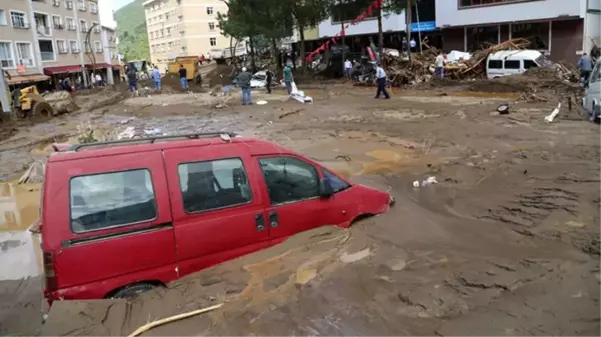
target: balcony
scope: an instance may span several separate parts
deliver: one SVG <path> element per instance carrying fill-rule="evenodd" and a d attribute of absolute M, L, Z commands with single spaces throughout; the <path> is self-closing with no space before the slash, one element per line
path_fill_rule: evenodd
<path fill-rule="evenodd" d="M 51 35 L 51 31 L 50 27 L 46 26 L 44 26 L 38 25 L 37 28 L 38 35 L 45 37 L 50 37 Z"/>
<path fill-rule="evenodd" d="M 54 61 L 54 53 L 52 52 L 40 52 L 42 61 Z"/>

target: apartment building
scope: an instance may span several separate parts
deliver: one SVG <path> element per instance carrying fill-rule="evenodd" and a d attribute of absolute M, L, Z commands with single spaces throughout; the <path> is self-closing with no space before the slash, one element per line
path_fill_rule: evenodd
<path fill-rule="evenodd" d="M 160 71 L 164 72 L 168 63 L 179 56 L 193 56 L 208 55 L 211 49 L 221 49 L 229 46 L 229 38 L 222 36 L 217 19 L 218 13 L 227 13 L 227 6 L 223 1 L 217 0 L 149 0 L 143 3 L 145 14 L 151 58 L 150 62 L 159 66 Z"/>
<path fill-rule="evenodd" d="M 478 49 L 486 43 L 498 43 L 508 39 L 522 37 L 531 40 L 531 48 L 543 51 L 553 61 L 565 60 L 575 62 L 584 51 L 589 51 L 594 41 L 599 44 L 599 32 L 601 24 L 599 20 L 600 10 L 600 0 L 436 0 L 436 25 L 442 28 L 445 49 L 450 50 L 454 49 L 467 51 Z"/>
<path fill-rule="evenodd" d="M 52 78 L 56 84 L 60 78 L 67 76 L 81 76 L 83 63 L 87 71 L 91 69 L 95 59 L 103 62 L 96 61 L 96 67 L 104 70 L 105 74 L 118 66 L 118 60 L 116 50 L 116 38 L 114 32 L 106 34 L 111 37 L 103 42 L 97 0 L 1 0 L 0 5 L 0 64 L 11 76 L 10 84 L 16 84 L 45 81 Z"/>

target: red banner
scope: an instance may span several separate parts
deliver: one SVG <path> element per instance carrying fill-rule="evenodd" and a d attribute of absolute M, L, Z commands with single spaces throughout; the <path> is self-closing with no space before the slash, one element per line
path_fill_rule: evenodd
<path fill-rule="evenodd" d="M 340 30 L 335 36 L 328 40 L 323 44 L 308 55 L 305 59 L 306 62 L 311 62 L 314 56 L 319 53 L 329 48 L 330 43 L 335 44 L 339 37 L 345 36 L 345 31 L 351 24 L 354 25 L 358 23 L 373 14 L 374 10 L 376 10 L 381 7 L 383 0 L 375 0 L 369 7 L 353 20 L 350 24 L 346 24 L 343 29 Z"/>

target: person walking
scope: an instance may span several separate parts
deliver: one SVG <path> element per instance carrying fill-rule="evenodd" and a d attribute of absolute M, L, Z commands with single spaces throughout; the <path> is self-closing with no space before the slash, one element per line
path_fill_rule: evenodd
<path fill-rule="evenodd" d="M 184 67 L 183 65 L 180 65 L 179 73 L 180 81 L 182 89 L 187 90 L 189 89 L 188 84 L 187 75 L 187 71 Z"/>
<path fill-rule="evenodd" d="M 267 70 L 266 73 L 266 85 L 267 91 L 270 95 L 271 93 L 271 89 L 273 78 L 273 73 L 269 70 Z"/>
<path fill-rule="evenodd" d="M 588 55 L 586 54 L 588 53 L 583 53 L 579 61 L 578 60 L 577 66 L 580 70 L 580 78 L 584 81 L 585 85 L 589 82 L 588 81 L 593 69 L 593 65 L 592 61 Z"/>
<path fill-rule="evenodd" d="M 242 91 L 242 105 L 252 105 L 251 87 L 250 86 L 251 78 L 251 74 L 248 72 L 246 67 L 242 67 L 242 71 L 238 76 L 238 85 L 241 87 Z"/>
<path fill-rule="evenodd" d="M 159 71 L 158 66 L 155 65 L 155 66 L 152 72 L 152 77 L 154 82 L 155 88 L 155 90 L 160 91 L 161 89 L 161 75 Z"/>
<path fill-rule="evenodd" d="M 444 79 L 444 56 L 442 52 L 443 51 L 440 51 L 435 60 L 435 65 L 436 65 L 435 69 L 434 78 L 439 77 L 441 80 Z"/>
<path fill-rule="evenodd" d="M 137 83 L 137 77 L 136 73 L 133 68 L 131 69 L 130 69 L 127 75 L 128 79 L 131 96 L 137 96 L 138 92 Z"/>
<path fill-rule="evenodd" d="M 377 90 L 375 98 L 377 99 L 379 98 L 381 93 L 383 94 L 385 99 L 390 99 L 390 95 L 388 93 L 386 89 L 386 74 L 384 70 L 381 66 L 379 62 L 377 63 L 376 72 Z"/>
<path fill-rule="evenodd" d="M 350 60 L 346 59 L 344 64 L 345 70 L 345 76 L 350 79 L 351 75 L 352 64 Z"/>
<path fill-rule="evenodd" d="M 101 73 L 96 73 L 95 77 L 96 79 L 97 84 L 100 86 L 104 86 L 104 81 L 101 75 L 99 74 Z"/>
<path fill-rule="evenodd" d="M 286 64 L 283 70 L 284 80 L 287 91 L 289 95 L 291 94 L 292 90 L 292 84 L 293 78 L 291 69 L 289 64 Z"/>
<path fill-rule="evenodd" d="M 197 84 L 201 84 L 202 80 L 202 76 L 201 69 L 200 65 L 197 65 L 197 67 L 195 79 L 195 83 Z"/>

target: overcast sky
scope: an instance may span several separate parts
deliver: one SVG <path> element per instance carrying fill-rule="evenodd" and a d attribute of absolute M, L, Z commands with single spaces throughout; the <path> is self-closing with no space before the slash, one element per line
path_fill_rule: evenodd
<path fill-rule="evenodd" d="M 134 0 L 99 0 L 99 7 L 101 20 L 101 24 L 110 27 L 115 27 L 116 23 L 113 21 L 112 14 L 113 11 L 116 10 L 133 1 Z"/>

